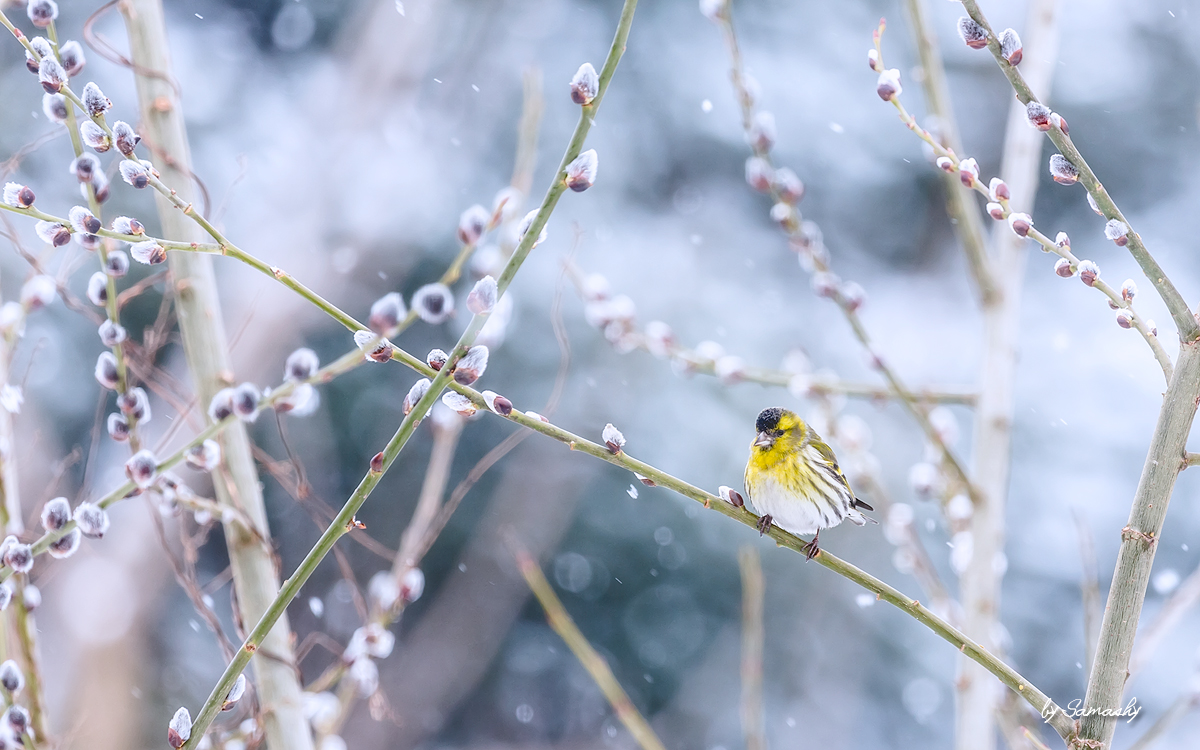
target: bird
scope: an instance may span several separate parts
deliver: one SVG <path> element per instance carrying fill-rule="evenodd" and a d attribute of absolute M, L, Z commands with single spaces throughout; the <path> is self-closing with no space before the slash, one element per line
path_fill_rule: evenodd
<path fill-rule="evenodd" d="M 793 412 L 779 407 L 762 410 L 755 421 L 756 436 L 750 447 L 750 454 L 745 471 L 745 486 L 750 504 L 759 515 L 758 529 L 763 535 L 774 525 L 795 535 L 816 534 L 808 546 L 806 557 L 809 561 L 819 554 L 819 530 L 835 526 L 847 519 L 860 526 L 878 522 L 859 511 L 874 511 L 873 507 L 856 497 L 839 465 L 833 451 L 812 428 Z"/>

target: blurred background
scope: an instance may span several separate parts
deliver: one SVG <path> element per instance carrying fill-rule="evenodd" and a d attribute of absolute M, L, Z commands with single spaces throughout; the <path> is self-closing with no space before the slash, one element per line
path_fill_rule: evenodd
<path fill-rule="evenodd" d="M 382 703 L 360 704 L 341 732 L 350 748 L 632 747 L 600 693 L 530 599 L 498 531 L 511 525 L 539 559 L 566 607 L 668 747 L 731 750 L 744 744 L 738 713 L 741 604 L 737 549 L 757 546 L 766 577 L 764 711 L 773 747 L 951 747 L 956 651 L 926 628 L 831 573 L 670 491 L 642 486 L 628 473 L 532 435 L 476 483 L 424 562 L 427 590 L 395 626 L 396 651 L 379 663 Z M 474 202 L 489 206 L 513 176 L 525 76 L 540 76 L 545 98 L 527 211 L 538 203 L 579 116 L 566 85 L 581 62 L 603 63 L 621 6 L 616 0 L 506 2 L 403 0 L 190 0 L 167 4 L 170 40 L 196 167 L 217 222 L 241 247 L 297 277 L 361 320 L 375 298 L 437 280 L 457 251 L 457 216 Z M 588 142 L 601 161 L 594 188 L 565 196 L 512 288 L 513 314 L 481 386 L 507 395 L 519 408 L 543 411 L 564 355 L 554 327 L 559 316 L 570 352 L 565 387 L 552 421 L 596 441 L 606 421 L 624 430 L 629 453 L 701 487 L 739 486 L 757 412 L 777 404 L 853 432 L 874 457 L 892 502 L 912 504 L 923 543 L 951 591 L 957 588 L 942 510 L 909 487 L 910 467 L 926 458 L 919 428 L 897 406 L 844 398 L 817 405 L 783 389 L 684 376 L 644 351 L 621 353 L 584 319 L 584 304 L 563 270 L 567 259 L 635 301 L 638 321 L 665 320 L 686 346 L 712 340 L 753 366 L 780 368 L 790 351 L 847 380 L 877 382 L 839 311 L 815 294 L 760 196 L 742 178 L 747 149 L 720 34 L 690 0 L 640 6 L 625 55 Z M 739 0 L 732 7 L 747 67 L 779 129 L 775 159 L 805 180 L 804 217 L 820 223 L 836 271 L 867 289 L 863 318 L 887 359 L 911 386 L 970 388 L 978 381 L 983 342 L 976 297 L 944 209 L 943 185 L 915 139 L 879 99 L 864 57 L 880 15 L 889 19 L 885 56 L 905 76 L 907 108 L 924 117 L 913 39 L 900 3 Z M 1052 273 L 1053 260 L 1031 247 L 1022 312 L 1001 638 L 1014 667 L 1063 705 L 1083 696 L 1086 676 L 1078 515 L 1093 538 L 1103 597 L 1164 388 L 1159 369 L 1137 334 L 1119 328 L 1098 294 Z M 52 722 L 69 747 L 160 747 L 164 720 L 180 705 L 199 707 L 224 666 L 217 644 L 167 566 L 150 505 L 137 499 L 114 507 L 112 531 L 70 560 L 34 570 L 46 601 L 38 614 Z M 1060 49 L 1051 103 L 1106 186 L 1187 299 L 1200 295 L 1195 226 L 1200 17 L 1186 3 L 1061 0 Z M 90 373 L 100 347 L 92 322 L 59 304 L 32 316 L 12 369 L 27 398 L 16 420 L 26 509 L 52 496 L 93 497 L 120 483 L 126 450 L 97 429 L 99 389 Z M 317 501 L 339 508 L 402 418 L 401 400 L 416 376 L 402 367 L 366 366 L 324 387 L 316 415 L 259 419 L 252 434 L 266 456 L 301 461 Z M 278 384 L 286 354 L 304 344 L 330 361 L 353 345 L 347 332 L 277 284 L 232 260 L 216 259 L 237 381 Z M 965 146 L 987 177 L 997 173 L 1011 91 L 989 55 L 966 49 L 954 33 L 960 5 L 931 2 Z M 328 558 L 289 610 L 298 641 L 322 631 L 335 649 L 363 622 L 355 598 L 390 560 L 351 540 L 341 542 L 352 576 Z M 1189 610 L 1127 690 L 1145 710 L 1116 736 L 1126 747 L 1197 681 L 1199 613 Z M 1095 260 L 1111 283 L 1141 276 L 1129 255 L 1106 240 L 1079 187 L 1058 187 L 1044 174 L 1033 217 L 1043 232 L 1068 231 L 1077 255 Z M 372 538 L 393 551 L 412 513 L 431 453 L 428 419 L 359 515 Z M 1155 562 L 1146 619 L 1200 563 L 1198 478 L 1182 474 Z M 41 93 L 11 40 L 0 47 L 0 156 L 60 129 L 41 114 Z M 265 470 L 261 471 L 281 570 L 290 574 L 324 526 Z M 41 208 L 61 214 L 77 202 L 68 139 L 57 136 L 24 158 L 14 178 L 35 187 Z M 878 526 L 831 529 L 821 545 L 908 593 L 920 592 Z M 466 423 L 451 467 L 451 488 L 513 430 L 489 417 Z M 86 73 L 115 103 L 110 119 L 137 120 L 132 73 L 89 49 Z M 215 533 L 198 552 L 196 573 L 234 640 L 223 540 Z M 417 324 L 396 343 L 415 354 L 454 344 L 468 316 L 437 326 Z M 150 196 L 117 181 L 105 210 L 157 224 Z M 164 291 L 160 281 L 124 311 L 133 339 L 154 323 Z M 53 266 L 81 296 L 94 263 L 74 244 Z M 59 34 L 77 40 L 98 3 L 63 0 Z M 1175 355 L 1170 317 L 1145 282 L 1139 306 Z M 4 299 L 13 299 L 30 268 L 9 246 L 0 256 Z M 1024 27 L 1024 3 L 985 6 L 994 27 Z M 110 10 L 94 27 L 117 50 L 127 49 L 120 14 Z M 158 355 L 161 367 L 187 381 L 177 334 Z M 300 662 L 307 681 L 338 657 L 319 645 Z M 163 436 L 179 416 L 157 398 L 149 436 Z M 1185 716 L 1164 740 L 1180 747 L 1200 729 L 1200 717 Z M 971 410 L 955 406 L 961 456 L 970 456 Z M 11 224 L 34 253 L 47 252 L 26 222 Z M 208 479 L 181 471 L 202 494 Z"/>

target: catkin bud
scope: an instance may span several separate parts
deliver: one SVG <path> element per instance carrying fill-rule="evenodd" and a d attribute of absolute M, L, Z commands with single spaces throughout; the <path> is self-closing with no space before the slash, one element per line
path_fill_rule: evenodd
<path fill-rule="evenodd" d="M 1008 221 L 1013 232 L 1021 237 L 1026 237 L 1033 226 L 1033 221 L 1029 214 L 1025 213 L 1013 213 L 1008 216 Z"/>
<path fill-rule="evenodd" d="M 94 234 L 102 228 L 102 224 L 99 219 L 92 214 L 87 208 L 80 206 L 75 206 L 68 210 L 68 219 L 77 232 L 82 232 Z"/>
<path fill-rule="evenodd" d="M 1065 135 L 1069 134 L 1068 122 L 1057 113 L 1050 113 L 1049 120 L 1050 125 L 1059 129 Z"/>
<path fill-rule="evenodd" d="M 91 117 L 99 117 L 106 111 L 112 107 L 112 102 L 106 97 L 95 82 L 90 82 L 85 85 L 82 94 L 82 99 L 86 110 Z"/>
<path fill-rule="evenodd" d="M 234 392 L 232 388 L 224 388 L 217 392 L 213 397 L 207 411 L 210 418 L 214 423 L 221 422 L 234 414 L 234 407 L 233 400 Z"/>
<path fill-rule="evenodd" d="M 110 319 L 107 319 L 100 324 L 98 330 L 98 334 L 101 341 L 107 348 L 112 348 L 125 341 L 127 337 L 127 332 L 125 328 Z"/>
<path fill-rule="evenodd" d="M 3 551 L 2 557 L 4 565 L 19 573 L 27 572 L 33 568 L 34 557 L 31 545 L 20 543 L 15 536 L 8 536 L 0 546 Z"/>
<path fill-rule="evenodd" d="M 13 596 L 13 592 L 10 584 L 4 582 L 0 584 L 0 611 L 4 611 L 11 602 Z"/>
<path fill-rule="evenodd" d="M 879 72 L 880 67 L 879 64 L 879 55 L 878 50 L 874 48 L 870 48 L 867 53 L 868 65 L 872 71 Z"/>
<path fill-rule="evenodd" d="M 620 454 L 627 441 L 621 431 L 612 424 L 608 422 L 602 432 L 602 440 L 612 454 Z"/>
<path fill-rule="evenodd" d="M 898 69 L 893 68 L 884 71 L 880 73 L 877 83 L 877 93 L 883 101 L 890 101 L 895 97 L 901 94 L 903 90 L 900 81 L 900 73 Z"/>
<path fill-rule="evenodd" d="M 794 205 L 801 201 L 805 193 L 805 186 L 793 170 L 785 166 L 775 171 L 773 178 L 773 186 L 778 193 L 782 201 Z"/>
<path fill-rule="evenodd" d="M 1121 294 L 1124 301 L 1128 302 L 1132 302 L 1137 293 L 1137 285 L 1133 279 L 1127 279 L 1122 285 L 1121 290 Z"/>
<path fill-rule="evenodd" d="M 42 221 L 38 221 L 35 225 L 35 232 L 43 241 L 56 247 L 59 247 L 68 243 L 71 238 L 71 230 L 64 225 L 56 222 Z"/>
<path fill-rule="evenodd" d="M 39 28 L 46 28 L 58 17 L 58 6 L 54 0 L 29 0 L 27 7 L 27 14 L 32 23 Z"/>
<path fill-rule="evenodd" d="M 1073 276 L 1075 272 L 1069 260 L 1065 258 L 1061 258 L 1055 263 L 1054 270 L 1057 275 L 1064 278 L 1069 278 Z"/>
<path fill-rule="evenodd" d="M 368 320 L 368 324 L 371 330 L 381 335 L 385 334 L 395 328 L 407 312 L 401 295 L 395 291 L 383 296 L 372 304 Z"/>
<path fill-rule="evenodd" d="M 187 451 L 185 459 L 189 466 L 198 471 L 212 471 L 219 465 L 221 458 L 221 451 L 220 444 L 212 439 L 206 439 L 201 444 L 194 446 Z"/>
<path fill-rule="evenodd" d="M 13 182 L 9 182 L 5 184 L 3 191 L 3 200 L 6 205 L 16 208 L 27 208 L 33 205 L 35 199 L 35 195 L 33 190 L 27 186 Z"/>
<path fill-rule="evenodd" d="M 244 674 L 240 674 L 222 702 L 221 711 L 228 711 L 234 708 L 244 694 L 247 682 L 246 678 Z"/>
<path fill-rule="evenodd" d="M 1078 181 L 1079 173 L 1077 168 L 1065 157 L 1060 154 L 1054 154 L 1050 156 L 1049 165 L 1049 171 L 1055 181 L 1064 185 L 1071 185 Z"/>
<path fill-rule="evenodd" d="M 465 355 L 460 359 L 455 368 L 454 373 L 454 380 L 463 385 L 470 385 L 483 375 L 487 367 L 489 352 L 488 347 L 481 345 L 471 347 Z"/>
<path fill-rule="evenodd" d="M 74 528 L 63 536 L 56 540 L 51 542 L 47 550 L 51 557 L 57 559 L 65 559 L 70 557 L 78 550 L 82 537 L 82 533 L 78 528 Z"/>
<path fill-rule="evenodd" d="M 963 16 L 958 21 L 957 28 L 960 36 L 967 45 L 969 47 L 973 49 L 981 49 L 987 46 L 988 37 L 987 32 L 982 26 L 969 17 Z"/>
<path fill-rule="evenodd" d="M 48 532 L 58 531 L 71 520 L 71 509 L 68 500 L 64 497 L 57 497 L 47 502 L 43 507 L 40 518 L 43 528 Z"/>
<path fill-rule="evenodd" d="M 355 332 L 353 336 L 355 343 L 363 353 L 366 360 L 382 363 L 390 361 L 394 350 L 393 346 L 386 338 L 382 338 L 368 330 L 360 330 Z"/>
<path fill-rule="evenodd" d="M 90 153 L 83 153 L 69 164 L 69 172 L 75 176 L 79 183 L 90 183 L 96 179 L 96 175 L 102 173 L 102 167 L 98 158 Z"/>
<path fill-rule="evenodd" d="M 105 307 L 108 299 L 107 288 L 108 277 L 103 271 L 97 271 L 90 277 L 87 288 L 87 297 L 93 304 L 99 307 Z"/>
<path fill-rule="evenodd" d="M 598 94 L 599 86 L 599 76 L 590 62 L 585 62 L 579 68 L 570 82 L 571 99 L 577 104 L 584 105 L 590 104 Z"/>
<path fill-rule="evenodd" d="M 141 139 L 132 126 L 123 121 L 117 121 L 113 123 L 112 129 L 116 147 L 124 156 L 132 156 Z"/>
<path fill-rule="evenodd" d="M 440 371 L 448 360 L 448 356 L 446 352 L 438 348 L 433 348 L 427 355 L 426 362 L 434 371 Z"/>
<path fill-rule="evenodd" d="M 122 160 L 119 165 L 119 170 L 123 179 L 132 186 L 139 189 L 145 188 L 149 183 L 149 173 L 145 166 L 138 161 L 128 160 Z"/>
<path fill-rule="evenodd" d="M 463 417 L 470 417 L 476 413 L 477 408 L 473 402 L 465 396 L 453 391 L 448 391 L 442 395 L 442 403 Z"/>
<path fill-rule="evenodd" d="M 517 233 L 520 241 L 523 241 L 526 235 L 532 226 L 538 214 L 538 210 L 534 209 L 527 213 L 519 224 Z M 531 247 L 536 247 L 547 239 L 547 229 L 544 224 L 536 240 L 532 243 Z"/>
<path fill-rule="evenodd" d="M 144 242 L 133 243 L 129 249 L 130 254 L 134 260 L 147 265 L 156 265 L 165 262 L 167 255 L 166 249 L 156 241 L 152 240 L 142 241 Z"/>
<path fill-rule="evenodd" d="M 459 241 L 464 245 L 474 245 L 480 240 L 491 221 L 492 214 L 481 205 L 477 204 L 465 210 L 460 216 L 457 233 Z"/>
<path fill-rule="evenodd" d="M 110 195 L 110 184 L 108 179 L 104 172 L 97 172 L 90 185 L 80 184 L 80 193 L 86 200 L 89 186 L 94 193 L 98 203 L 105 203 Z"/>
<path fill-rule="evenodd" d="M 426 395 L 431 385 L 431 381 L 427 378 L 421 378 L 413 384 L 403 400 L 402 409 L 405 416 L 409 415 L 418 402 Z"/>
<path fill-rule="evenodd" d="M 1129 228 L 1127 224 L 1117 219 L 1110 219 L 1105 226 L 1104 233 L 1106 238 L 1113 241 L 1117 246 L 1126 246 L 1128 242 L 1128 236 Z"/>
<path fill-rule="evenodd" d="M 1100 270 L 1097 264 L 1090 260 L 1083 260 L 1078 265 L 1078 271 L 1081 281 L 1089 287 L 1093 286 L 1100 274 Z"/>
<path fill-rule="evenodd" d="M 1000 177 L 993 177 L 989 183 L 989 196 L 992 201 L 999 202 L 1008 200 L 1010 197 L 1010 192 L 1006 183 Z"/>
<path fill-rule="evenodd" d="M 727 11 L 729 0 L 700 0 L 699 5 L 701 13 L 711 21 L 716 21 L 722 18 Z"/>
<path fill-rule="evenodd" d="M 770 151 L 776 143 L 777 137 L 776 121 L 772 113 L 765 111 L 759 111 L 755 115 L 746 134 L 748 143 L 755 151 L 762 152 Z"/>
<path fill-rule="evenodd" d="M 73 236 L 76 243 L 82 248 L 88 251 L 93 251 L 100 246 L 101 240 L 98 235 L 83 233 L 75 233 Z"/>
<path fill-rule="evenodd" d="M 735 507 L 744 507 L 744 500 L 741 494 L 732 488 L 723 485 L 718 488 L 718 496 L 724 501 L 729 503 Z"/>
<path fill-rule="evenodd" d="M 8 693 L 16 693 L 23 689 L 25 683 L 24 676 L 20 669 L 14 660 L 10 659 L 0 664 L 0 683 Z"/>
<path fill-rule="evenodd" d="M 85 145 L 101 153 L 109 151 L 112 145 L 111 139 L 105 131 L 93 121 L 84 119 L 79 126 L 80 134 Z M 124 168 L 122 164 L 122 172 L 124 175 Z"/>
<path fill-rule="evenodd" d="M 499 415 L 504 416 L 508 416 L 513 411 L 513 405 L 509 399 L 490 390 L 486 390 L 482 392 L 485 403 L 490 410 Z"/>
<path fill-rule="evenodd" d="M 1001 204 L 993 202 L 988 202 L 986 205 L 986 211 L 994 220 L 1002 220 L 1005 218 L 1004 214 L 1004 210 Z"/>
<path fill-rule="evenodd" d="M 303 347 L 292 352 L 285 361 L 284 379 L 291 381 L 301 381 L 306 380 L 313 376 L 319 368 L 319 357 L 311 348 Z"/>
<path fill-rule="evenodd" d="M 59 50 L 59 55 L 60 61 L 69 76 L 73 77 L 79 74 L 83 69 L 86 64 L 86 59 L 81 45 L 77 41 L 69 40 L 60 45 Z"/>
<path fill-rule="evenodd" d="M 114 278 L 123 278 L 128 272 L 130 262 L 127 254 L 119 249 L 109 252 L 108 261 L 105 266 L 105 272 L 110 276 Z"/>
<path fill-rule="evenodd" d="M 117 387 L 118 381 L 118 368 L 116 359 L 112 352 L 108 351 L 104 351 L 98 357 L 95 368 L 95 377 L 101 386 L 108 389 L 113 390 Z"/>
<path fill-rule="evenodd" d="M 999 36 L 1002 57 L 1012 66 L 1019 65 L 1023 57 L 1023 46 L 1020 38 L 1017 32 L 1011 28 L 1006 28 Z"/>
<path fill-rule="evenodd" d="M 149 450 L 144 449 L 135 454 L 126 463 L 125 467 L 127 476 L 140 488 L 145 489 L 151 486 L 157 477 L 157 460 L 154 454 Z M 92 536 L 84 529 L 85 535 Z"/>
<path fill-rule="evenodd" d="M 840 294 L 843 302 L 849 310 L 856 311 L 862 307 L 866 300 L 866 296 L 865 289 L 856 282 L 851 281 L 843 284 L 840 290 Z"/>
<path fill-rule="evenodd" d="M 233 401 L 234 411 L 242 421 L 251 422 L 256 420 L 258 413 L 258 407 L 262 397 L 261 393 L 257 386 L 249 382 L 245 382 L 236 387 L 233 394 Z"/>
<path fill-rule="evenodd" d="M 812 289 L 818 296 L 826 298 L 832 298 L 837 295 L 841 282 L 838 276 L 830 272 L 817 272 L 812 275 L 810 282 Z"/>
<path fill-rule="evenodd" d="M 466 303 L 469 311 L 476 315 L 489 314 L 495 306 L 498 296 L 498 286 L 496 280 L 490 276 L 485 276 L 476 283 L 468 295 Z"/>
<path fill-rule="evenodd" d="M 129 439 L 130 435 L 130 429 L 129 422 L 123 414 L 113 412 L 109 415 L 106 422 L 106 428 L 108 433 L 112 439 L 118 442 L 123 442 Z"/>
<path fill-rule="evenodd" d="M 134 218 L 122 216 L 118 216 L 112 220 L 111 227 L 112 231 L 121 234 L 136 236 L 143 235 L 145 230 L 140 221 Z"/>
<path fill-rule="evenodd" d="M 42 102 L 43 112 L 50 121 L 61 124 L 66 122 L 68 112 L 66 98 L 60 94 L 44 93 Z"/>
<path fill-rule="evenodd" d="M 1068 234 L 1060 231 L 1056 236 L 1055 241 L 1055 245 L 1060 248 L 1069 249 L 1071 242 Z"/>
<path fill-rule="evenodd" d="M 968 188 L 972 188 L 978 180 L 979 174 L 979 168 L 976 159 L 972 158 L 967 158 L 959 162 L 958 168 L 960 179 L 963 185 Z"/>
<path fill-rule="evenodd" d="M 43 274 L 32 277 L 23 284 L 20 291 L 20 302 L 28 311 L 35 311 L 52 303 L 57 296 L 57 285 L 53 277 Z"/>
<path fill-rule="evenodd" d="M 758 156 L 752 156 L 745 161 L 745 179 L 752 188 L 760 192 L 769 192 L 771 188 L 774 178 L 773 170 L 767 160 Z"/>
<path fill-rule="evenodd" d="M 24 735 L 30 728 L 31 717 L 27 709 L 20 705 L 14 704 L 9 707 L 4 715 L 4 720 L 10 730 L 18 737 Z"/>
<path fill-rule="evenodd" d="M 1129 329 L 1133 327 L 1133 316 L 1126 310 L 1122 309 L 1117 311 L 1116 316 L 1116 321 L 1120 328 Z"/>
<path fill-rule="evenodd" d="M 186 707 L 180 707 L 169 722 L 168 731 L 168 741 L 172 748 L 179 750 L 190 737 L 192 724 L 191 716 Z"/>
<path fill-rule="evenodd" d="M 139 421 L 149 421 L 151 417 L 151 412 L 148 395 L 143 387 L 131 388 L 117 398 L 118 406 L 123 413 L 130 416 Z"/>
<path fill-rule="evenodd" d="M 590 149 L 580 154 L 567 165 L 565 172 L 565 182 L 568 187 L 575 192 L 581 192 L 586 190 L 594 184 L 598 167 L 598 158 L 595 149 Z"/>
<path fill-rule="evenodd" d="M 1051 125 L 1050 121 L 1051 111 L 1044 105 L 1036 101 L 1030 101 L 1027 105 L 1027 118 L 1031 125 L 1041 131 L 1048 131 Z"/>
<path fill-rule="evenodd" d="M 65 70 L 52 55 L 42 56 L 38 69 L 39 80 L 46 93 L 57 94 L 61 89 L 68 77 Z"/>
<path fill-rule="evenodd" d="M 419 317 L 426 322 L 432 324 L 439 324 L 447 320 L 454 313 L 454 295 L 446 285 L 439 283 L 432 283 L 420 287 L 415 293 L 412 300 L 413 309 L 417 311 Z"/>

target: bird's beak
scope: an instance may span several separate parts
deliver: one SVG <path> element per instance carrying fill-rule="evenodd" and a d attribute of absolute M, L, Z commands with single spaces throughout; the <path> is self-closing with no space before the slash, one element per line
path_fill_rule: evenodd
<path fill-rule="evenodd" d="M 759 432 L 753 445 L 757 447 L 768 447 L 773 444 L 774 440 L 767 432 Z"/>

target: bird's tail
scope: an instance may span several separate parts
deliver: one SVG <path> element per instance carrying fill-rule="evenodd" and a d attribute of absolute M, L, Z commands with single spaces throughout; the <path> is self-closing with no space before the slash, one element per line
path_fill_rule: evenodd
<path fill-rule="evenodd" d="M 864 526 L 868 522 L 875 524 L 880 523 L 875 519 L 858 512 L 852 512 L 848 517 L 853 522 L 860 526 Z M 851 504 L 851 509 L 861 509 L 869 511 L 875 511 L 872 506 L 855 497 Z"/>

